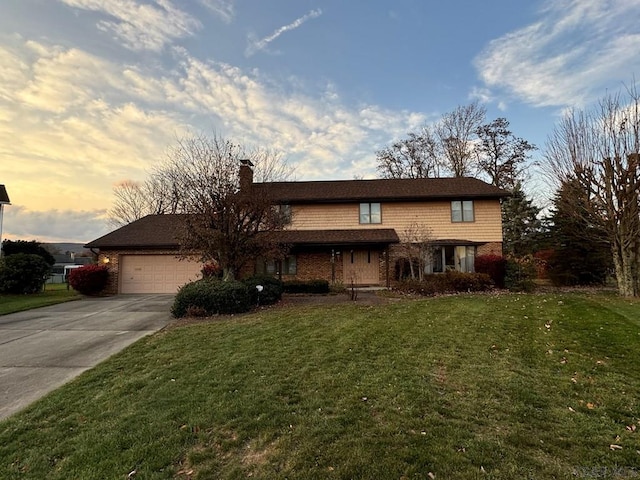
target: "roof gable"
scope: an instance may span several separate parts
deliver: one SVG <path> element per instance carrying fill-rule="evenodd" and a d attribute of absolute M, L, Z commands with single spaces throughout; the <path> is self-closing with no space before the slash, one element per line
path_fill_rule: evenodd
<path fill-rule="evenodd" d="M 86 248 L 114 249 L 119 248 L 179 248 L 178 237 L 185 215 L 167 214 L 165 215 L 148 215 L 86 244 Z"/>

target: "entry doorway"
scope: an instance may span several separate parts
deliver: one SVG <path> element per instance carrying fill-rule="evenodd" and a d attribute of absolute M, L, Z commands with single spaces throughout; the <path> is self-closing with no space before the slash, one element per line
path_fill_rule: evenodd
<path fill-rule="evenodd" d="M 345 285 L 379 285 L 380 279 L 380 272 L 379 251 L 375 250 L 345 250 L 343 257 L 343 269 L 344 279 L 343 281 Z"/>

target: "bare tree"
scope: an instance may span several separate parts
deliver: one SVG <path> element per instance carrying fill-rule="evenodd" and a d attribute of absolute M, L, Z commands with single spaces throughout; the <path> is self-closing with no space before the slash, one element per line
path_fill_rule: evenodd
<path fill-rule="evenodd" d="M 464 106 L 459 106 L 451 112 L 446 113 L 433 125 L 425 125 L 419 133 L 410 132 L 407 138 L 397 141 L 390 146 L 376 152 L 377 160 L 377 169 L 383 178 L 421 178 L 440 177 L 441 175 L 468 176 L 477 171 L 475 147 L 478 142 L 477 131 L 485 119 L 485 108 L 476 103 Z"/>
<path fill-rule="evenodd" d="M 640 95 L 634 87 L 627 89 L 627 96 L 623 98 L 620 94 L 605 97 L 599 104 L 599 108 L 591 112 L 571 111 L 564 117 L 548 140 L 545 155 L 546 166 L 549 173 L 558 183 L 575 182 L 579 188 L 588 195 L 588 203 L 576 203 L 570 214 L 592 222 L 596 220 L 608 235 L 619 293 L 624 296 L 638 296 L 640 292 L 640 212 L 639 199 L 640 179 L 639 164 L 640 142 Z"/>
<path fill-rule="evenodd" d="M 237 177 L 240 158 L 250 158 L 254 166 L 254 179 L 259 182 L 288 180 L 293 174 L 293 169 L 289 167 L 280 153 L 266 149 L 257 149 L 247 150 L 242 146 L 214 135 L 210 138 L 205 135 L 197 135 L 177 140 L 177 146 L 169 149 L 166 158 L 151 168 L 148 178 L 142 182 L 127 180 L 118 184 L 113 188 L 114 198 L 113 206 L 110 210 L 108 220 L 111 225 L 120 227 L 151 214 L 167 214 L 188 213 L 192 208 L 195 191 L 185 188 L 185 171 L 192 175 L 197 172 L 202 175 L 214 176 L 219 164 L 210 163 L 214 150 L 219 155 L 225 155 L 230 159 L 239 160 L 226 172 Z M 212 188 L 220 185 L 220 181 L 216 180 Z"/>
<path fill-rule="evenodd" d="M 213 261 L 223 269 L 223 280 L 232 280 L 248 261 L 259 256 L 280 256 L 279 247 L 267 233 L 282 229 L 289 220 L 288 213 L 281 209 L 275 209 L 265 189 L 240 188 L 240 159 L 246 159 L 262 166 L 256 169 L 262 179 L 281 179 L 289 174 L 280 156 L 270 151 L 258 150 L 248 151 L 241 146 L 218 136 L 210 137 L 202 135 L 180 140 L 162 165 L 156 169 L 156 174 L 166 178 L 168 184 L 176 186 L 180 193 L 178 210 L 186 215 L 180 242 L 183 253 L 187 255 L 199 252 L 203 261 Z"/>
<path fill-rule="evenodd" d="M 435 131 L 442 149 L 443 161 L 447 169 L 456 177 L 469 176 L 475 170 L 473 164 L 475 157 L 475 146 L 476 132 L 485 120 L 486 109 L 476 102 L 463 106 L 459 106 L 451 112 L 444 114 L 436 125 Z"/>
<path fill-rule="evenodd" d="M 424 178 L 439 177 L 439 169 L 440 165 L 437 142 L 430 128 L 426 127 L 418 134 L 411 132 L 406 139 L 399 140 L 390 146 L 376 152 L 377 162 L 377 169 L 383 178 Z"/>
<path fill-rule="evenodd" d="M 423 280 L 427 265 L 430 264 L 433 256 L 433 237 L 432 230 L 426 225 L 414 222 L 403 230 L 400 236 L 401 243 L 400 246 L 403 258 L 408 262 L 410 278 L 413 279 Z"/>
<path fill-rule="evenodd" d="M 512 191 L 518 183 L 523 181 L 523 171 L 530 151 L 535 150 L 536 146 L 521 138 L 515 136 L 509 129 L 509 120 L 501 117 L 479 127 L 476 131 L 479 141 L 475 150 L 478 157 L 478 169 L 487 175 L 493 185 Z"/>
<path fill-rule="evenodd" d="M 115 196 L 113 207 L 108 213 L 109 217 L 108 220 L 110 224 L 117 227 L 125 225 L 141 218 L 150 213 L 150 204 L 148 194 L 144 183 L 127 180 L 115 185 L 113 189 L 114 198 Z"/>

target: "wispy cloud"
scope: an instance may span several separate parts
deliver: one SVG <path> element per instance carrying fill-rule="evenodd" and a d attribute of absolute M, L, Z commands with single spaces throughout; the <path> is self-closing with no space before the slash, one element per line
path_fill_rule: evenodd
<path fill-rule="evenodd" d="M 110 229 L 107 223 L 105 210 L 80 211 L 76 210 L 62 210 L 32 211 L 22 206 L 12 205 L 5 208 L 3 238 L 29 240 L 37 240 L 41 242 L 61 242 L 68 241 L 84 243 L 106 234 Z"/>
<path fill-rule="evenodd" d="M 248 57 L 259 51 L 265 50 L 268 45 L 279 37 L 284 33 L 298 28 L 308 20 L 319 17 L 322 13 L 321 9 L 313 10 L 289 24 L 281 27 L 276 30 L 270 35 L 259 40 L 249 38 L 249 44 L 245 51 L 245 55 Z"/>
<path fill-rule="evenodd" d="M 201 4 L 210 10 L 219 17 L 226 23 L 231 23 L 235 16 L 235 0 L 198 0 Z"/>
<path fill-rule="evenodd" d="M 624 81 L 629 82 L 634 72 L 640 71 L 640 23 L 636 22 L 640 15 L 640 3 L 636 1 L 620 0 L 549 0 L 539 12 L 538 21 L 492 41 L 476 59 L 475 63 L 481 79 L 489 90 L 478 89 L 476 93 L 493 98 L 515 98 L 536 106 L 551 106 L 555 107 L 580 106 L 603 94 L 606 88 L 619 88 Z"/>
<path fill-rule="evenodd" d="M 169 0 L 156 0 L 151 3 L 140 3 L 134 0 L 58 0 L 67 5 L 79 9 L 102 13 L 110 18 L 97 22 L 97 26 L 101 31 L 113 33 L 126 48 L 137 51 L 146 50 L 159 51 L 175 39 L 190 36 L 202 27 L 199 21 L 184 11 L 178 8 Z M 223 2 L 208 1 L 213 5 Z"/>
<path fill-rule="evenodd" d="M 213 128 L 222 135 L 250 146 L 260 145 L 283 153 L 301 179 L 351 178 L 355 175 L 370 177 L 375 176 L 375 150 L 421 125 L 426 121 L 421 113 L 383 108 L 374 104 L 349 105 L 342 100 L 334 84 L 324 85 L 325 93 L 318 95 L 318 85 L 306 85 L 299 80 L 283 88 L 258 70 L 247 71 L 224 63 L 200 60 L 181 48 L 172 48 L 173 61 L 163 65 L 126 65 L 90 54 L 81 49 L 19 39 L 12 45 L 0 46 L 0 154 L 3 161 L 2 180 L 10 189 L 14 219 L 5 221 L 5 232 L 18 237 L 37 237 L 43 240 L 47 229 L 35 227 L 55 221 L 65 225 L 66 211 L 100 212 L 111 207 L 113 185 L 123 179 L 143 180 L 153 165 L 164 157 L 167 147 L 189 131 L 209 131 Z M 103 234 L 100 213 L 90 223 L 95 234 L 82 230 L 80 221 L 68 222 L 64 239 L 90 240 Z M 54 237 L 59 234 L 57 225 L 51 232 Z"/>

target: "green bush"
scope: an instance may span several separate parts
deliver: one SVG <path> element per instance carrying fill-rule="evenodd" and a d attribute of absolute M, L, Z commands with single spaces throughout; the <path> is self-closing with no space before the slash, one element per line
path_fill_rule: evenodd
<path fill-rule="evenodd" d="M 505 280 L 505 287 L 512 291 L 532 292 L 535 288 L 536 271 L 534 261 L 529 257 L 524 257 L 522 258 L 509 258 L 506 263 Z"/>
<path fill-rule="evenodd" d="M 283 282 L 284 292 L 289 293 L 325 294 L 329 293 L 329 283 L 327 280 L 315 279 L 317 280 L 299 281 L 301 280 L 287 281 Z"/>
<path fill-rule="evenodd" d="M 88 295 L 97 295 L 106 287 L 109 275 L 108 268 L 106 265 L 87 265 L 73 269 L 69 272 L 68 279 L 69 285 L 81 294 Z"/>
<path fill-rule="evenodd" d="M 176 295 L 171 310 L 174 317 L 183 317 L 189 312 L 198 312 L 200 316 L 207 315 L 241 313 L 249 310 L 252 306 L 251 299 L 247 287 L 243 283 L 236 281 L 223 282 L 215 279 L 201 279 L 183 286 Z"/>
<path fill-rule="evenodd" d="M 0 292 L 16 294 L 30 294 L 40 292 L 44 284 L 51 271 L 51 267 L 40 255 L 34 254 L 17 253 L 4 258 L 0 264 Z"/>
<path fill-rule="evenodd" d="M 269 305 L 277 303 L 281 298 L 283 291 L 283 282 L 274 277 L 266 275 L 256 275 L 241 281 L 247 286 L 248 292 L 251 298 L 251 303 L 254 305 L 258 304 L 263 305 Z M 261 284 L 263 288 L 262 292 L 258 292 L 256 287 Z"/>
<path fill-rule="evenodd" d="M 409 279 L 399 283 L 396 287 L 397 290 L 407 293 L 411 293 L 426 296 L 445 293 L 468 292 L 475 292 L 488 290 L 494 285 L 489 275 L 482 273 L 467 273 L 455 271 L 448 271 L 442 274 L 436 274 L 426 275 L 422 281 Z"/>

